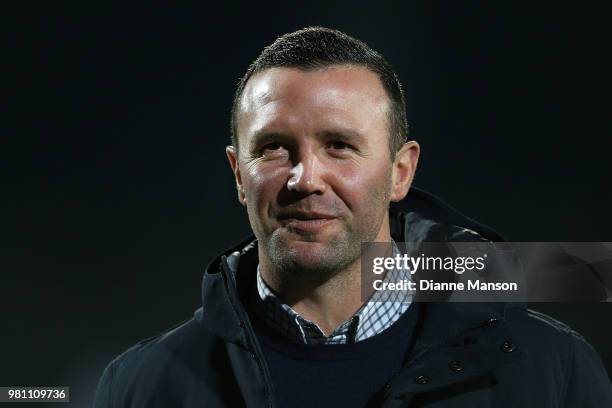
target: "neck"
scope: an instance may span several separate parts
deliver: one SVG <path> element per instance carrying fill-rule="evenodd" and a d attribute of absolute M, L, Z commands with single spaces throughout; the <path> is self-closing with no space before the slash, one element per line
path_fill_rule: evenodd
<path fill-rule="evenodd" d="M 280 279 L 276 276 L 269 276 L 262 267 L 262 277 L 277 294 L 284 303 L 290 306 L 302 317 L 317 324 L 327 337 L 343 322 L 350 318 L 362 305 L 361 290 L 360 263 L 358 259 L 353 264 L 328 279 L 321 282 L 315 282 L 302 276 L 289 278 L 284 273 Z"/>
<path fill-rule="evenodd" d="M 362 291 L 362 275 L 360 257 L 346 267 L 324 279 L 313 278 L 311 274 L 288 274 L 273 269 L 272 264 L 259 247 L 260 271 L 265 282 L 283 302 L 291 307 L 304 318 L 317 324 L 327 337 L 342 323 L 354 315 L 373 292 L 372 285 L 366 285 L 370 290 Z M 391 239 L 388 228 L 384 228 L 375 239 L 376 242 L 390 242 Z"/>

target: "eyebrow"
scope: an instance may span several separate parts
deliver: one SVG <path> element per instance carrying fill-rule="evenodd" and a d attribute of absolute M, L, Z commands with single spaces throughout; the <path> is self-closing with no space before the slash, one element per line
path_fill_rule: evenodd
<path fill-rule="evenodd" d="M 264 129 L 258 131 L 250 138 L 248 146 L 249 146 L 249 149 L 258 148 L 256 147 L 262 146 L 270 142 L 289 142 L 292 137 L 288 135 L 280 132 L 271 132 Z"/>
<path fill-rule="evenodd" d="M 317 136 L 322 138 L 326 140 L 333 139 L 339 140 L 345 142 L 359 142 L 364 140 L 364 135 L 357 131 L 351 129 L 339 128 L 340 129 L 327 130 L 320 132 Z"/>

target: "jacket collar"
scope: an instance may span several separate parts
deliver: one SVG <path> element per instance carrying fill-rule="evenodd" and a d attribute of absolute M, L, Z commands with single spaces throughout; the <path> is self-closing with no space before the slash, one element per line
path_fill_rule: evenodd
<path fill-rule="evenodd" d="M 245 346 L 248 342 L 245 335 L 246 315 L 241 299 L 246 299 L 247 294 L 254 290 L 256 266 L 258 262 L 257 253 L 257 242 L 252 235 L 226 250 L 210 262 L 206 268 L 203 276 L 201 293 L 202 297 L 202 307 L 195 311 L 194 317 L 210 332 L 227 341 Z"/>

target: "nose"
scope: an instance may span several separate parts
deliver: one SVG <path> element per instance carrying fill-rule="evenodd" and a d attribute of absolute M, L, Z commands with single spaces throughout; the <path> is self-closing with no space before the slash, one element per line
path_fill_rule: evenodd
<path fill-rule="evenodd" d="M 313 152 L 306 152 L 300 156 L 299 162 L 292 168 L 290 173 L 291 175 L 287 183 L 287 190 L 307 195 L 310 194 L 323 194 L 325 190 L 326 185 L 322 178 L 324 170 L 323 166 Z"/>

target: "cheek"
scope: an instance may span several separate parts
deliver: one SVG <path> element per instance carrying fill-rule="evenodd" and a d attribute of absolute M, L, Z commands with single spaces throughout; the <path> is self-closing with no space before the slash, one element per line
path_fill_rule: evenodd
<path fill-rule="evenodd" d="M 258 212 L 266 211 L 271 202 L 275 202 L 278 195 L 286 183 L 289 176 L 290 169 L 282 167 L 274 167 L 262 165 L 255 165 L 251 167 L 243 170 L 243 183 L 247 200 L 247 204 L 258 208 Z"/>
<path fill-rule="evenodd" d="M 347 169 L 340 169 L 334 173 L 334 184 L 336 193 L 354 214 L 360 214 L 367 217 L 374 215 L 378 208 L 386 210 L 381 204 L 388 200 L 390 184 L 390 172 L 388 168 L 380 166 L 374 167 L 366 167 L 361 166 L 357 168 Z"/>

